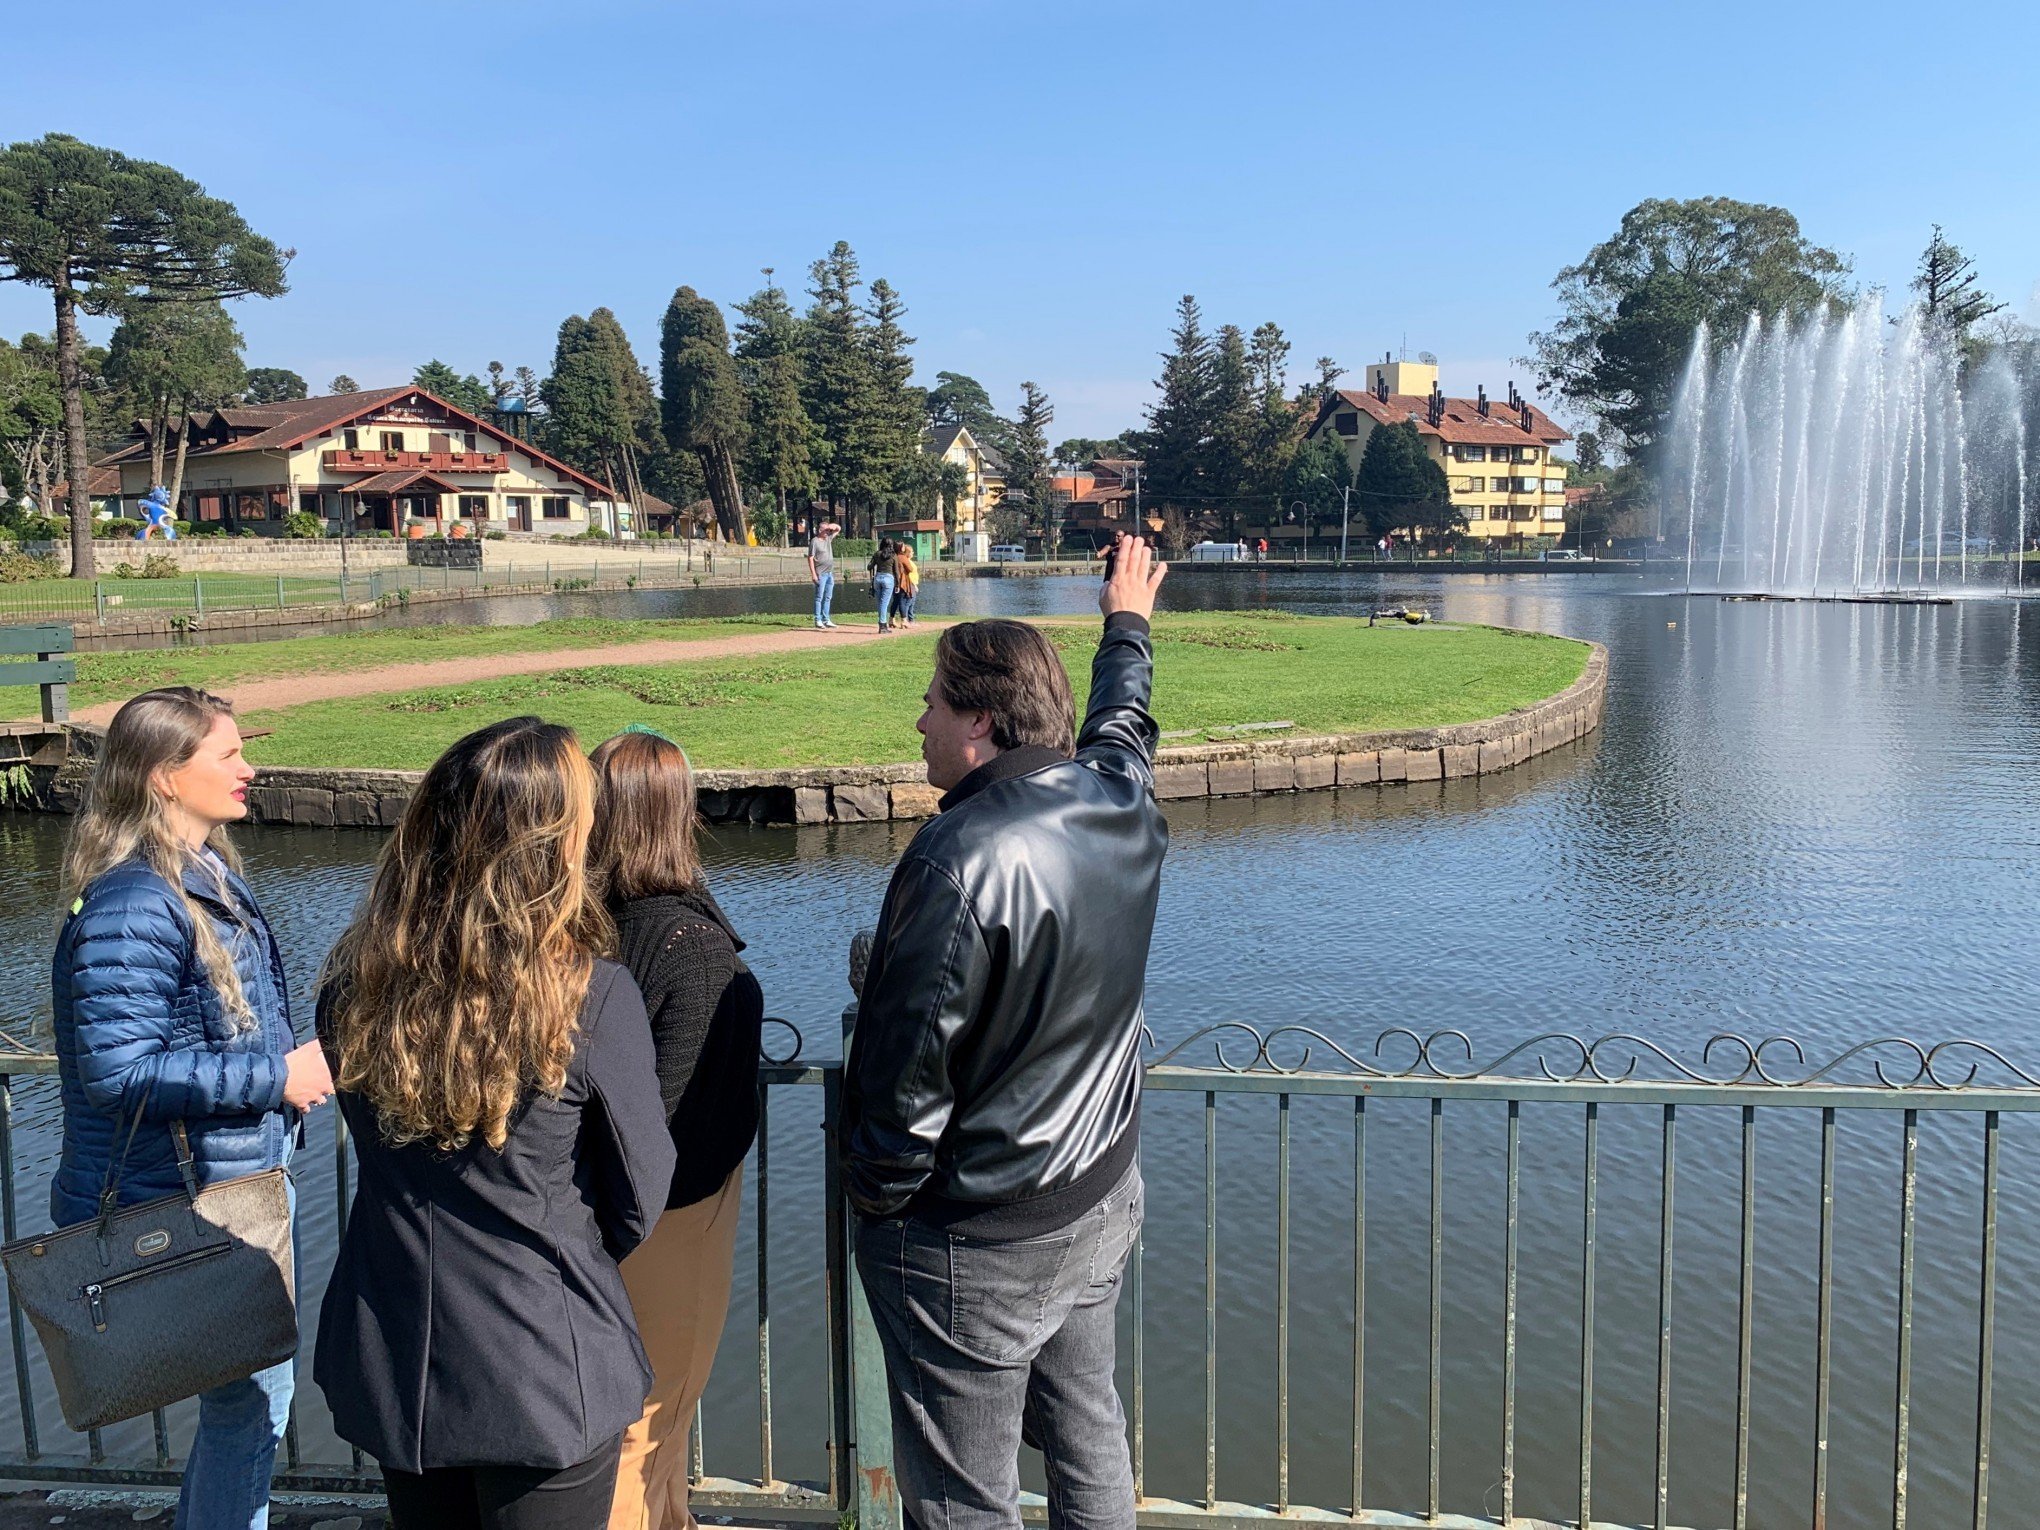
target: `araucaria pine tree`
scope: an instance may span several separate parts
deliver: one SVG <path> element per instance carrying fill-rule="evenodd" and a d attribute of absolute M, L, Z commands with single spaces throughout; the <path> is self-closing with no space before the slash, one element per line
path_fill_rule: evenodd
<path fill-rule="evenodd" d="M 701 463 L 709 496 L 723 537 L 741 544 L 747 540 L 743 500 L 737 478 L 736 459 L 744 438 L 744 400 L 720 308 L 689 286 L 677 289 L 664 316 L 661 339 L 661 401 L 666 440 L 675 448 L 694 451 Z"/>
<path fill-rule="evenodd" d="M 1055 411 L 1045 392 L 1030 380 L 1022 383 L 1022 404 L 1012 432 L 1008 456 L 1007 499 L 1021 498 L 1027 521 L 1047 545 L 1051 537 L 1052 459 L 1047 433 Z"/>
<path fill-rule="evenodd" d="M 905 305 L 892 285 L 881 277 L 871 284 L 863 335 L 872 390 L 867 438 L 872 456 L 873 497 L 896 506 L 920 496 L 919 465 L 924 395 L 909 383 L 914 364 L 908 350 L 915 341 L 904 332 Z"/>
<path fill-rule="evenodd" d="M 92 578 L 94 567 L 79 315 L 106 313 L 119 302 L 209 302 L 246 295 L 275 296 L 286 290 L 284 267 L 291 254 L 253 232 L 231 204 L 205 194 L 197 184 L 164 165 L 142 161 L 57 133 L 0 149 L 0 278 L 48 288 L 54 300 L 57 362 L 64 412 L 73 578 Z"/>
<path fill-rule="evenodd" d="M 834 506 L 868 496 L 874 484 L 874 443 L 870 440 L 874 390 L 869 353 L 860 331 L 857 295 L 861 282 L 857 260 L 848 243 L 839 241 L 828 254 L 810 267 L 810 306 L 802 329 L 803 353 L 802 381 L 804 410 L 830 449 L 818 465 L 821 491 Z"/>
<path fill-rule="evenodd" d="M 1204 492 L 1204 477 L 1212 442 L 1215 395 L 1215 366 L 1212 339 L 1202 329 L 1201 312 L 1194 296 L 1186 295 L 1179 301 L 1171 351 L 1164 356 L 1164 367 L 1158 383 L 1159 398 L 1149 411 L 1147 429 L 1140 435 L 1149 492 L 1158 503 L 1181 505 L 1194 500 Z"/>

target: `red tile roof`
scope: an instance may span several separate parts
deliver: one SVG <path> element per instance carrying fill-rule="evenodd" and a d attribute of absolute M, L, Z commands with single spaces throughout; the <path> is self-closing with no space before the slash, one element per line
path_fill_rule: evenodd
<path fill-rule="evenodd" d="M 1385 401 L 1370 391 L 1339 390 L 1325 399 L 1310 433 L 1314 435 L 1341 405 L 1363 411 L 1383 425 L 1413 419 L 1421 434 L 1435 436 L 1454 444 L 1518 445 L 1530 440 L 1551 445 L 1572 437 L 1533 404 L 1528 406 L 1531 429 L 1524 430 L 1519 411 L 1502 400 L 1489 400 L 1490 414 L 1482 417 L 1476 399 L 1446 397 L 1441 425 L 1429 424 L 1429 396 L 1392 394 Z"/>
<path fill-rule="evenodd" d="M 421 469 L 396 469 L 373 475 L 365 479 L 347 485 L 339 492 L 358 494 L 391 494 L 413 488 L 421 484 L 429 485 L 439 493 L 459 493 L 464 491 L 435 474 Z"/>
<path fill-rule="evenodd" d="M 502 442 L 504 449 L 529 456 L 607 499 L 618 498 L 615 488 L 582 473 L 540 449 L 482 421 L 421 388 L 403 386 L 260 405 L 237 405 L 194 419 L 207 423 L 218 417 L 231 428 L 255 428 L 255 432 L 217 445 L 195 446 L 188 454 L 188 460 L 246 452 L 288 450 L 368 415 L 403 397 L 429 401 L 447 412 L 449 417 Z M 104 467 L 147 458 L 149 447 L 144 436 L 101 460 Z"/>

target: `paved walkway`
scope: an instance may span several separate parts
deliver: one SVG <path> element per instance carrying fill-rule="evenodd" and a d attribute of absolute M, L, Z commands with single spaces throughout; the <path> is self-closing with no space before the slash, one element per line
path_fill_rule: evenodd
<path fill-rule="evenodd" d="M 861 620 L 829 631 L 811 629 L 779 630 L 726 638 L 675 639 L 596 647 L 483 655 L 344 671 L 330 671 L 241 680 L 221 687 L 242 715 L 312 702 L 403 691 L 599 665 L 649 665 L 844 647 L 886 640 L 872 621 Z M 74 711 L 76 721 L 100 724 L 109 722 L 122 702 L 108 702 Z M 942 623 L 925 621 L 921 625 L 930 629 Z"/>

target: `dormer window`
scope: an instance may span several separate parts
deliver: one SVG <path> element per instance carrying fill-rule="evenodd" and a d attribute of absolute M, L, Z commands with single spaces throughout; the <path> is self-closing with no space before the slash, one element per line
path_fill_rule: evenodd
<path fill-rule="evenodd" d="M 342 431 L 342 444 L 344 449 L 351 452 L 359 450 L 359 430 L 352 428 L 347 428 Z"/>

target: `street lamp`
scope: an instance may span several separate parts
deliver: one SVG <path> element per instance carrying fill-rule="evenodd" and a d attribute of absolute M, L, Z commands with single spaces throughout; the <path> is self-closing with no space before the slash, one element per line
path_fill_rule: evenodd
<path fill-rule="evenodd" d="M 1341 565 L 1346 561 L 1348 553 L 1348 534 L 1350 518 L 1350 495 L 1352 491 L 1352 484 L 1350 480 L 1339 486 L 1342 490 L 1342 519 L 1339 561 Z M 1326 474 L 1320 473 L 1315 477 L 1329 483 L 1337 483 Z"/>
<path fill-rule="evenodd" d="M 1309 512 L 1307 504 L 1301 500 L 1291 502 L 1292 519 L 1300 519 L 1302 526 L 1302 562 L 1307 563 L 1308 559 L 1309 519 Z"/>

